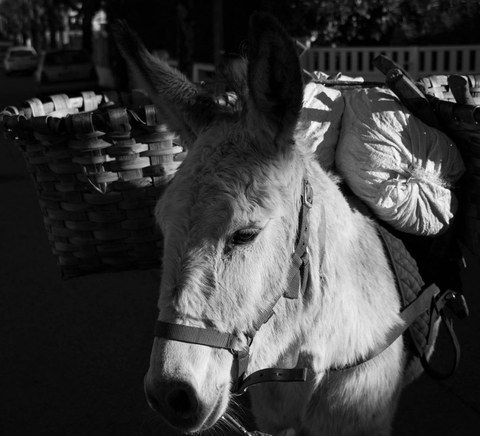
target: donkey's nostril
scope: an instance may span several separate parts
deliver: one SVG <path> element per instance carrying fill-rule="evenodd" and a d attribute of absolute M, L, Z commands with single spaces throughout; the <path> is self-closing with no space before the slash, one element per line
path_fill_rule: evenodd
<path fill-rule="evenodd" d="M 166 396 L 166 400 L 167 404 L 173 413 L 180 417 L 185 418 L 190 417 L 195 414 L 198 408 L 198 401 L 194 392 L 188 387 L 177 387 L 168 392 Z"/>

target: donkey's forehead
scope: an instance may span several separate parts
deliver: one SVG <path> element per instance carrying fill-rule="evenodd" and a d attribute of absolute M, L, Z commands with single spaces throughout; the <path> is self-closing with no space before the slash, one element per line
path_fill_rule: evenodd
<path fill-rule="evenodd" d="M 250 185 L 252 181 L 260 179 L 258 173 L 262 168 L 264 172 L 268 163 L 255 149 L 254 144 L 256 140 L 249 132 L 239 128 L 239 123 L 232 123 L 224 122 L 209 128 L 200 135 L 192 148 L 179 173 L 179 180 L 184 185 L 192 181 L 199 194 L 203 193 L 209 196 L 215 192 L 225 190 L 226 193 L 231 192 L 232 188 L 240 188 L 244 185 Z"/>
<path fill-rule="evenodd" d="M 237 134 L 234 128 L 230 131 L 220 128 L 214 128 L 199 137 L 166 193 L 160 211 L 161 216 L 174 219 L 206 221 L 214 226 L 228 223 L 233 226 L 237 222 L 245 224 L 261 221 L 272 217 L 282 200 L 285 181 L 284 173 L 279 169 L 279 162 L 258 152 L 254 139 L 248 133 Z"/>

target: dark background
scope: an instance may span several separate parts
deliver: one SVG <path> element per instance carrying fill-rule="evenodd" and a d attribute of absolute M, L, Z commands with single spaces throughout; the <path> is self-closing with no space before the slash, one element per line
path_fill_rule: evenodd
<path fill-rule="evenodd" d="M 26 171 L 22 156 L 14 144 L 0 138 L 0 436 L 109 436 L 160 435 L 164 433 L 144 402 L 143 377 L 147 369 L 153 336 L 159 275 L 153 270 L 91 275 L 62 281 L 45 233 L 34 187 Z M 480 34 L 470 27 L 478 25 L 478 2 L 447 1 L 357 1 L 318 2 L 224 1 L 223 26 L 225 52 L 238 52 L 245 37 L 248 14 L 257 7 L 270 8 L 290 27 L 292 34 L 303 35 L 327 20 L 333 25 L 323 29 L 318 42 L 324 44 L 384 43 L 393 41 L 418 43 L 477 42 Z M 458 371 L 449 381 L 437 382 L 423 376 L 404 391 L 394 425 L 394 436 L 474 436 L 480 427 L 480 374 L 478 370 L 480 353 L 480 270 L 478 262 L 466 251 L 468 268 L 463 275 L 465 291 L 471 310 L 470 318 L 455 323 L 462 348 L 462 360 Z M 195 1 L 112 0 L 102 2 L 110 17 L 126 17 L 151 47 L 168 49 L 174 56 L 181 51 L 176 8 L 180 2 L 186 7 L 195 29 L 194 59 L 200 61 L 213 60 L 213 0 Z M 10 105 L 18 106 L 35 92 L 32 76 L 7 77 L 0 71 L 0 108 Z M 0 3 L 0 11 L 23 32 L 31 32 L 33 5 L 45 7 L 43 18 L 53 15 L 46 25 L 55 26 L 53 10 L 59 10 L 60 2 L 14 0 L 27 8 L 21 16 L 6 15 L 9 0 Z M 449 344 L 441 337 L 433 362 L 442 365 L 449 361 Z M 77 1 L 85 18 L 91 16 L 101 2 Z M 14 28 L 4 27 L 6 37 L 13 37 Z M 49 45 L 50 41 L 37 39 L 39 47 Z M 292 10 L 291 5 L 303 3 L 304 9 Z M 324 12 L 317 14 L 321 2 Z"/>

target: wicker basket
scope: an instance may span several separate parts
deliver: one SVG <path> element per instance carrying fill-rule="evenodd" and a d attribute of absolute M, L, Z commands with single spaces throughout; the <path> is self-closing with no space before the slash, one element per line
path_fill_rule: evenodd
<path fill-rule="evenodd" d="M 444 131 L 455 141 L 461 152 L 466 166 L 466 173 L 459 187 L 461 209 L 459 216 L 458 235 L 462 241 L 476 256 L 480 256 L 480 75 L 463 76 L 467 81 L 469 92 L 475 104 L 457 104 L 448 84 L 448 76 L 440 75 L 425 77 L 419 81 L 418 85 L 429 98 L 430 103 Z"/>
<path fill-rule="evenodd" d="M 449 76 L 445 75 L 434 75 L 430 76 L 427 76 L 421 79 L 418 83 L 424 93 L 442 100 L 450 101 L 455 103 L 457 102 L 448 83 Z M 468 84 L 470 94 L 476 100 L 476 103 L 480 103 L 480 75 L 466 75 L 462 76 Z"/>
<path fill-rule="evenodd" d="M 161 236 L 156 228 L 153 217 L 154 205 L 181 162 L 185 154 L 178 138 L 166 128 L 154 107 L 143 94 L 110 92 L 99 95 L 92 92 L 84 92 L 80 97 L 70 98 L 65 95 L 50 96 L 48 102 L 32 99 L 27 101 L 22 108 L 8 107 L 0 114 L 0 124 L 7 136 L 15 141 L 22 151 L 36 188 L 45 226 L 53 252 L 57 257 L 64 278 L 96 272 L 156 267 L 161 260 Z"/>

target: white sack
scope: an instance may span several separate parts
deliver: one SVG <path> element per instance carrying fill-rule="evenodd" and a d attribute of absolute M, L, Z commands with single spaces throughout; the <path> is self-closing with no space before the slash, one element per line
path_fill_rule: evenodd
<path fill-rule="evenodd" d="M 460 177 L 465 170 L 459 151 L 449 138 L 438 130 L 428 126 L 408 112 L 392 92 L 378 88 L 349 91 L 344 93 L 345 106 L 340 137 L 335 158 L 337 169 L 353 192 L 368 204 L 377 216 L 399 230 L 409 233 L 421 235 L 435 235 L 447 229 L 457 209 L 457 200 L 450 188 Z"/>
<path fill-rule="evenodd" d="M 310 82 L 305 86 L 304 93 L 304 102 L 295 137 L 306 145 L 316 156 L 322 167 L 327 170 L 333 167 L 335 156 L 335 150 L 338 140 L 340 131 L 341 119 L 344 107 L 344 103 L 342 95 L 340 91 L 314 82 Z"/>

